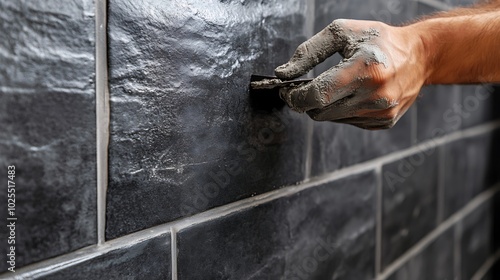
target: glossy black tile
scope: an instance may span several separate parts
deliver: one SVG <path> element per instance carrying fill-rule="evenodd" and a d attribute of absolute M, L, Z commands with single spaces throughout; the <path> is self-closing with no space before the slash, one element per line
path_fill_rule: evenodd
<path fill-rule="evenodd" d="M 178 267 L 179 279 L 370 279 L 374 277 L 375 235 L 375 206 L 376 178 L 371 172 L 352 176 L 309 189 L 236 213 L 182 230 L 178 233 Z"/>

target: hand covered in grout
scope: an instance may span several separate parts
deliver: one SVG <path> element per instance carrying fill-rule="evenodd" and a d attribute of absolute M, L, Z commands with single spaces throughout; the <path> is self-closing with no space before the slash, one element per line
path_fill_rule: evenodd
<path fill-rule="evenodd" d="M 275 69 L 275 74 L 281 79 L 287 80 L 301 76 L 338 51 L 344 57 L 340 63 L 321 74 L 309 83 L 296 87 L 281 88 L 280 95 L 293 110 L 307 113 L 312 119 L 320 121 L 331 121 L 350 124 L 366 129 L 373 130 L 391 128 L 408 109 L 415 100 L 426 78 L 424 59 L 424 50 L 422 41 L 416 32 L 412 32 L 411 27 L 393 27 L 380 22 L 351 20 L 335 20 L 323 30 L 299 46 L 289 62 Z"/>

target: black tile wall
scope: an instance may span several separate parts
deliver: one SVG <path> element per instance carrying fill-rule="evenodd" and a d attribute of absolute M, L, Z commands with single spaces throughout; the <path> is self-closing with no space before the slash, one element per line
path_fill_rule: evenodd
<path fill-rule="evenodd" d="M 461 86 L 462 96 L 462 108 L 456 111 L 462 116 L 463 121 L 462 126 L 466 128 L 481 124 L 499 118 L 500 114 L 498 110 L 496 110 L 496 106 L 499 102 L 500 98 L 498 94 L 498 88 L 488 84 L 483 85 L 465 86 Z"/>
<path fill-rule="evenodd" d="M 436 223 L 437 209 L 438 155 L 435 149 L 420 152 L 398 161 L 383 166 L 382 171 L 382 184 L 383 188 L 382 209 L 382 267 L 384 268 L 421 239 L 435 227 Z"/>
<path fill-rule="evenodd" d="M 422 141 L 439 137 L 451 132 L 461 129 L 463 121 L 461 107 L 462 109 L 462 102 L 460 88 L 457 86 L 449 86 L 439 85 L 437 86 L 429 86 L 422 89 L 419 97 L 416 102 L 417 118 L 417 137 L 418 141 Z"/>
<path fill-rule="evenodd" d="M 433 279 L 456 279 L 454 273 L 454 237 L 453 230 L 449 229 L 442 234 L 419 253 L 413 257 L 393 273 L 387 280 L 410 280 Z M 469 278 L 461 278 L 464 279 L 471 279 Z"/>
<path fill-rule="evenodd" d="M 462 220 L 460 229 L 461 231 L 460 249 L 461 247 L 461 265 L 460 263 L 462 279 L 472 279 L 472 277 L 494 251 L 493 228 L 493 219 L 491 205 L 491 201 L 489 201 L 480 206 Z"/>
<path fill-rule="evenodd" d="M 493 151 L 492 134 L 485 134 L 483 135 L 467 138 L 449 143 L 441 147 L 443 158 L 442 172 L 443 176 L 443 191 L 444 203 L 443 208 L 444 214 L 443 218 L 445 219 L 464 206 L 473 198 L 484 190 L 492 186 L 493 182 L 491 176 L 496 171 L 492 170 Z"/>
<path fill-rule="evenodd" d="M 300 181 L 304 180 L 307 127 L 308 117 L 291 111 L 287 108 L 256 108 L 249 99 L 248 86 L 251 73 L 271 74 L 276 66 L 287 61 L 297 45 L 305 39 L 304 28 L 308 6 L 305 0 L 288 0 L 277 4 L 273 2 L 221 1 L 196 2 L 148 0 L 140 3 L 126 0 L 111 0 L 109 4 L 110 73 L 112 117 L 110 155 L 110 178 L 107 209 L 107 238 L 112 238 L 131 232 Z"/>
<path fill-rule="evenodd" d="M 79 280 L 86 280 L 90 279 L 101 280 L 144 279 L 153 280 L 160 279 L 164 280 L 171 279 L 171 253 L 170 234 L 163 234 L 163 235 L 136 243 L 128 247 L 114 250 L 102 255 L 56 271 L 43 276 L 37 279 L 64 280 L 70 279 Z"/>
<path fill-rule="evenodd" d="M 7 166 L 16 165 L 16 203 L 16 268 L 96 243 L 96 192 L 94 76 L 94 12 L 93 1 L 0 1 L 0 24 L 2 32 L 0 43 L 0 121 L 2 128 L 0 135 L 0 168 L 7 178 Z M 8 246 L 7 239 L 7 227 L 3 226 L 0 231 L 0 252 L 0 272 L 7 269 L 6 254 Z M 4 222 L 7 217 L 7 188 L 0 188 L 0 197 L 2 208 L 0 217 Z"/>
<path fill-rule="evenodd" d="M 354 126 L 329 122 L 315 122 L 314 127 L 311 170 L 311 175 L 315 176 L 330 172 L 343 167 L 358 163 L 384 155 L 394 151 L 406 148 L 411 145 L 411 112 L 406 113 L 391 130 L 373 131 L 363 130 Z"/>
<path fill-rule="evenodd" d="M 178 235 L 178 267 L 179 279 L 370 279 L 374 277 L 375 221 L 375 205 L 376 181 L 373 171 L 352 176 L 335 181 L 240 212 L 182 230 Z"/>

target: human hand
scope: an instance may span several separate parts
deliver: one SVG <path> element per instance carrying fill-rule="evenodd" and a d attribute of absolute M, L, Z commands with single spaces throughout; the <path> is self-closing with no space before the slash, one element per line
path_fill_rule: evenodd
<path fill-rule="evenodd" d="M 307 113 L 312 119 L 320 121 L 331 121 L 350 124 L 366 129 L 373 130 L 391 128 L 408 109 L 415 100 L 427 77 L 425 49 L 421 38 L 412 26 L 400 27 L 393 27 L 380 22 L 373 21 L 341 20 L 334 21 L 320 32 L 299 46 L 289 62 L 275 69 L 276 76 L 284 80 L 293 79 L 304 74 L 333 54 L 338 52 L 344 57 L 340 63 L 321 74 L 309 83 L 299 86 L 280 89 L 280 96 L 293 110 Z"/>

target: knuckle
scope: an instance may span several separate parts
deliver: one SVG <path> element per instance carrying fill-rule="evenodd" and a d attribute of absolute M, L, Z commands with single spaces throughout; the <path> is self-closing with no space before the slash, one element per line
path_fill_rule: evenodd
<path fill-rule="evenodd" d="M 335 19 L 329 24 L 328 28 L 331 30 L 337 30 L 341 28 L 345 25 L 346 21 L 346 19 Z"/>
<path fill-rule="evenodd" d="M 371 64 L 367 66 L 368 68 L 369 75 L 371 78 L 371 82 L 377 86 L 381 86 L 387 83 L 390 79 L 392 75 L 391 74 L 383 65 L 379 64 Z"/>

